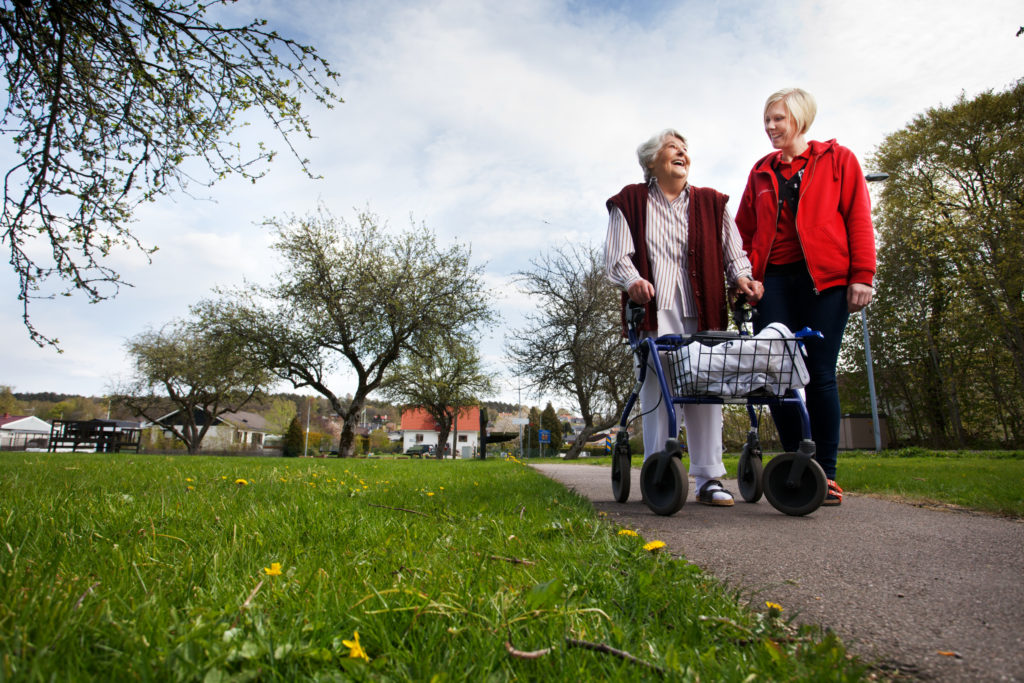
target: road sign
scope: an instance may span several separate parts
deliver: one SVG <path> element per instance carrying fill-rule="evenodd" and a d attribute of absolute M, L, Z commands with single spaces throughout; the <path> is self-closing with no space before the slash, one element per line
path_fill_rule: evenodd
<path fill-rule="evenodd" d="M 548 430 L 538 430 L 539 440 L 542 443 L 551 443 L 551 432 Z"/>

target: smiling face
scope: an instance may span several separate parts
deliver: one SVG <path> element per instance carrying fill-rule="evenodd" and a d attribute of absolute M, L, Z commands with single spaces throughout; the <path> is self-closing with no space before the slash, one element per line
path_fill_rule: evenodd
<path fill-rule="evenodd" d="M 794 156 L 802 152 L 806 145 L 804 134 L 799 131 L 796 121 L 787 108 L 784 102 L 780 100 L 773 103 L 766 109 L 764 121 L 765 130 L 774 148 L 782 150 L 785 156 Z"/>
<path fill-rule="evenodd" d="M 685 184 L 690 168 L 690 159 L 686 144 L 680 139 L 671 136 L 665 138 L 662 145 L 649 166 L 652 174 L 662 186 L 681 183 Z"/>

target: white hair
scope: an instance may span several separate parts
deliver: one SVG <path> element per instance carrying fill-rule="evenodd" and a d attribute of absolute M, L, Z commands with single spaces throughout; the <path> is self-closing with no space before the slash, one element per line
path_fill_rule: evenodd
<path fill-rule="evenodd" d="M 637 155 L 640 166 L 643 170 L 645 182 L 649 182 L 653 176 L 650 166 L 658 152 L 662 147 L 666 138 L 678 138 L 685 146 L 687 143 L 686 138 L 676 130 L 671 128 L 667 128 L 653 136 L 643 143 L 637 148 Z"/>

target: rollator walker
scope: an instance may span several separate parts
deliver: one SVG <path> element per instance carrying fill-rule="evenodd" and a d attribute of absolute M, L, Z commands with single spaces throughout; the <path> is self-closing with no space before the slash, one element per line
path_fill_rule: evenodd
<path fill-rule="evenodd" d="M 807 409 L 799 388 L 807 383 L 802 340 L 811 337 L 823 338 L 822 333 L 805 328 L 795 333 L 777 325 L 770 336 L 765 331 L 754 337 L 746 328 L 754 313 L 741 301 L 734 307 L 733 318 L 739 331 L 706 331 L 687 336 L 667 335 L 654 338 L 642 336 L 638 328 L 644 317 L 644 307 L 628 300 L 626 314 L 628 343 L 638 362 L 639 375 L 623 411 L 612 459 L 612 488 L 616 502 L 625 503 L 630 494 L 632 452 L 629 443 L 629 416 L 649 371 L 655 372 L 661 391 L 660 405 L 645 410 L 666 409 L 670 436 L 679 434 L 675 404 L 745 404 L 751 425 L 739 460 L 737 476 L 740 494 L 747 503 L 757 503 L 764 494 L 771 505 L 787 515 L 800 516 L 814 512 L 822 504 L 827 493 L 827 479 L 821 466 L 814 460 L 815 451 Z M 674 438 L 667 439 L 664 449 L 645 459 L 639 476 L 643 501 L 657 515 L 672 515 L 684 506 L 688 491 L 688 477 L 681 463 L 684 447 Z M 764 464 L 758 431 L 759 419 L 755 406 L 787 404 L 798 407 L 802 426 L 802 439 L 796 452 L 779 453 Z M 668 360 L 673 392 L 663 366 L 661 353 Z"/>

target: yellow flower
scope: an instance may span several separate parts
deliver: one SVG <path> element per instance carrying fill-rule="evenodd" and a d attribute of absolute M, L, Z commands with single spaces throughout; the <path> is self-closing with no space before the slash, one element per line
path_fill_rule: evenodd
<path fill-rule="evenodd" d="M 250 483 L 248 481 L 242 478 L 240 478 L 235 480 L 235 484 L 239 485 L 240 486 L 246 486 Z"/>
<path fill-rule="evenodd" d="M 189 485 L 186 487 L 187 491 L 192 491 L 194 490 L 194 486 Z"/>
<path fill-rule="evenodd" d="M 647 542 L 643 547 L 645 551 L 646 550 L 652 552 L 662 548 L 666 546 L 665 542 L 658 540 Z"/>
<path fill-rule="evenodd" d="M 618 535 L 625 536 L 637 537 L 638 533 L 630 529 L 624 529 L 626 528 L 618 530 Z"/>
<path fill-rule="evenodd" d="M 428 492 L 427 495 L 428 497 L 436 495 L 432 492 Z"/>
<path fill-rule="evenodd" d="M 359 635 L 357 629 L 353 634 L 353 640 L 342 640 L 343 645 L 349 648 L 348 656 L 351 658 L 360 658 L 369 662 L 369 658 L 359 641 Z"/>
<path fill-rule="evenodd" d="M 189 477 L 188 477 L 184 480 L 187 482 L 193 482 L 194 480 L 193 478 Z"/>
<path fill-rule="evenodd" d="M 278 576 L 282 574 L 281 568 L 281 564 L 278 562 L 273 562 L 270 567 L 265 567 L 264 571 L 267 576 Z"/>
<path fill-rule="evenodd" d="M 767 601 L 765 604 L 768 609 L 770 616 L 779 616 L 783 610 L 782 606 L 777 603 Z"/>

